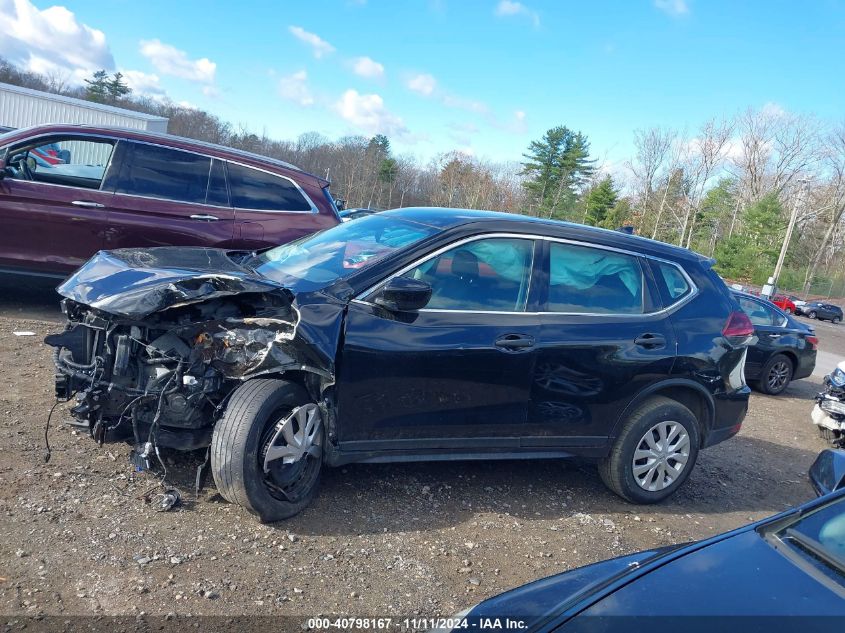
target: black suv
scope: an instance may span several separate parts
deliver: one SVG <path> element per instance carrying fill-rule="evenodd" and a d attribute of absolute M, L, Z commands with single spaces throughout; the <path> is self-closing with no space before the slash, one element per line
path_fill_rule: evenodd
<path fill-rule="evenodd" d="M 742 372 L 752 325 L 706 258 L 677 247 L 613 231 L 493 212 L 410 208 L 375 214 L 259 254 L 200 248 L 128 249 L 99 253 L 59 288 L 68 322 L 65 332 L 46 338 L 55 351 L 58 396 L 78 393 L 74 413 L 99 441 L 127 434 L 134 444 L 133 461 L 143 469 L 156 462 L 158 445 L 187 450 L 210 446 L 211 470 L 221 495 L 270 521 L 294 515 L 314 497 L 322 465 L 386 461 L 584 457 L 597 460 L 603 481 L 615 492 L 632 502 L 649 503 L 667 498 L 689 476 L 700 450 L 737 434 L 747 411 L 749 391 Z"/>
<path fill-rule="evenodd" d="M 836 325 L 841 322 L 843 317 L 843 312 L 840 307 L 832 304 L 817 301 L 806 303 L 795 309 L 797 313 L 812 319 L 825 320 L 829 320 Z"/>

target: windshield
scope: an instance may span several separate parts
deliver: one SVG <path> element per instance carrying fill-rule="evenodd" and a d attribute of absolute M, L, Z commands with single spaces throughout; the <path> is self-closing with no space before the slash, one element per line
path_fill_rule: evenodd
<path fill-rule="evenodd" d="M 839 574 L 845 574 L 845 496 L 838 500 L 805 515 L 778 530 L 776 536 L 783 542 L 797 549 L 807 556 L 820 562 L 829 569 L 834 570 Z"/>
<path fill-rule="evenodd" d="M 308 291 L 319 289 L 371 265 L 396 251 L 407 247 L 437 232 L 436 228 L 382 215 L 373 215 L 355 221 L 341 224 L 327 230 L 270 250 L 259 256 L 260 263 L 254 268 L 261 274 L 282 284 L 295 292 Z"/>

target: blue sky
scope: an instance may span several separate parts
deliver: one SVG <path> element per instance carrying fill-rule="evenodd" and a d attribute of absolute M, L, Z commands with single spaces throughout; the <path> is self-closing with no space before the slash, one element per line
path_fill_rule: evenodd
<path fill-rule="evenodd" d="M 101 66 L 126 72 L 136 90 L 202 107 L 235 124 L 279 138 L 293 138 L 309 130 L 328 135 L 388 133 L 395 149 L 426 159 L 454 148 L 497 161 L 518 160 L 530 140 L 561 123 L 587 134 L 598 159 L 619 162 L 631 155 L 633 130 L 655 125 L 693 129 L 711 116 L 728 116 L 748 107 L 773 107 L 839 121 L 845 117 L 842 51 L 845 33 L 845 3 L 838 1 L 609 0 L 588 2 L 491 0 L 315 0 L 311 2 L 86 1 L 0 0 L 0 54 L 32 69 L 66 73 L 72 81 Z"/>

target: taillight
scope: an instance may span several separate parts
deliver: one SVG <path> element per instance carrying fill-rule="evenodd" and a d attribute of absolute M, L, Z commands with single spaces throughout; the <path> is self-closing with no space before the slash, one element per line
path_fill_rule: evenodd
<path fill-rule="evenodd" d="M 730 315 L 722 331 L 722 335 L 733 345 L 739 345 L 747 343 L 749 338 L 754 335 L 754 328 L 748 316 L 743 311 L 733 311 Z"/>
<path fill-rule="evenodd" d="M 810 347 L 814 351 L 818 349 L 818 344 L 819 340 L 818 337 L 814 336 L 809 336 L 809 335 L 805 337 L 805 338 Z"/>

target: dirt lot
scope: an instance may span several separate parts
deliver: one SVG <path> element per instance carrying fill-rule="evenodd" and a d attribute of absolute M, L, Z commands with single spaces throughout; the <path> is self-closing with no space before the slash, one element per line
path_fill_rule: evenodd
<path fill-rule="evenodd" d="M 153 614 L 355 614 L 375 616 L 450 615 L 482 599 L 524 582 L 627 552 L 706 537 L 765 516 L 813 497 L 806 473 L 817 452 L 825 447 L 808 420 L 812 400 L 824 372 L 845 356 L 845 326 L 817 325 L 822 350 L 817 375 L 795 383 L 778 399 L 754 394 L 748 418 L 739 436 L 703 453 L 689 482 L 671 501 L 656 507 L 635 507 L 607 492 L 593 467 L 558 461 L 350 466 L 326 471 L 317 503 L 293 520 L 270 526 L 259 525 L 247 512 L 223 502 L 211 485 L 195 500 L 191 491 L 196 461 L 169 455 L 171 479 L 187 493 L 183 509 L 163 514 L 139 498 L 157 481 L 145 473 L 133 479 L 124 444 L 97 447 L 87 436 L 62 423 L 63 409 L 59 406 L 51 432 L 52 460 L 44 464 L 43 427 L 52 401 L 51 355 L 41 340 L 59 321 L 49 283 L 26 289 L 7 281 L 0 291 L 0 614 L 122 615 Z M 37 336 L 14 336 L 18 330 L 34 331 Z"/>

